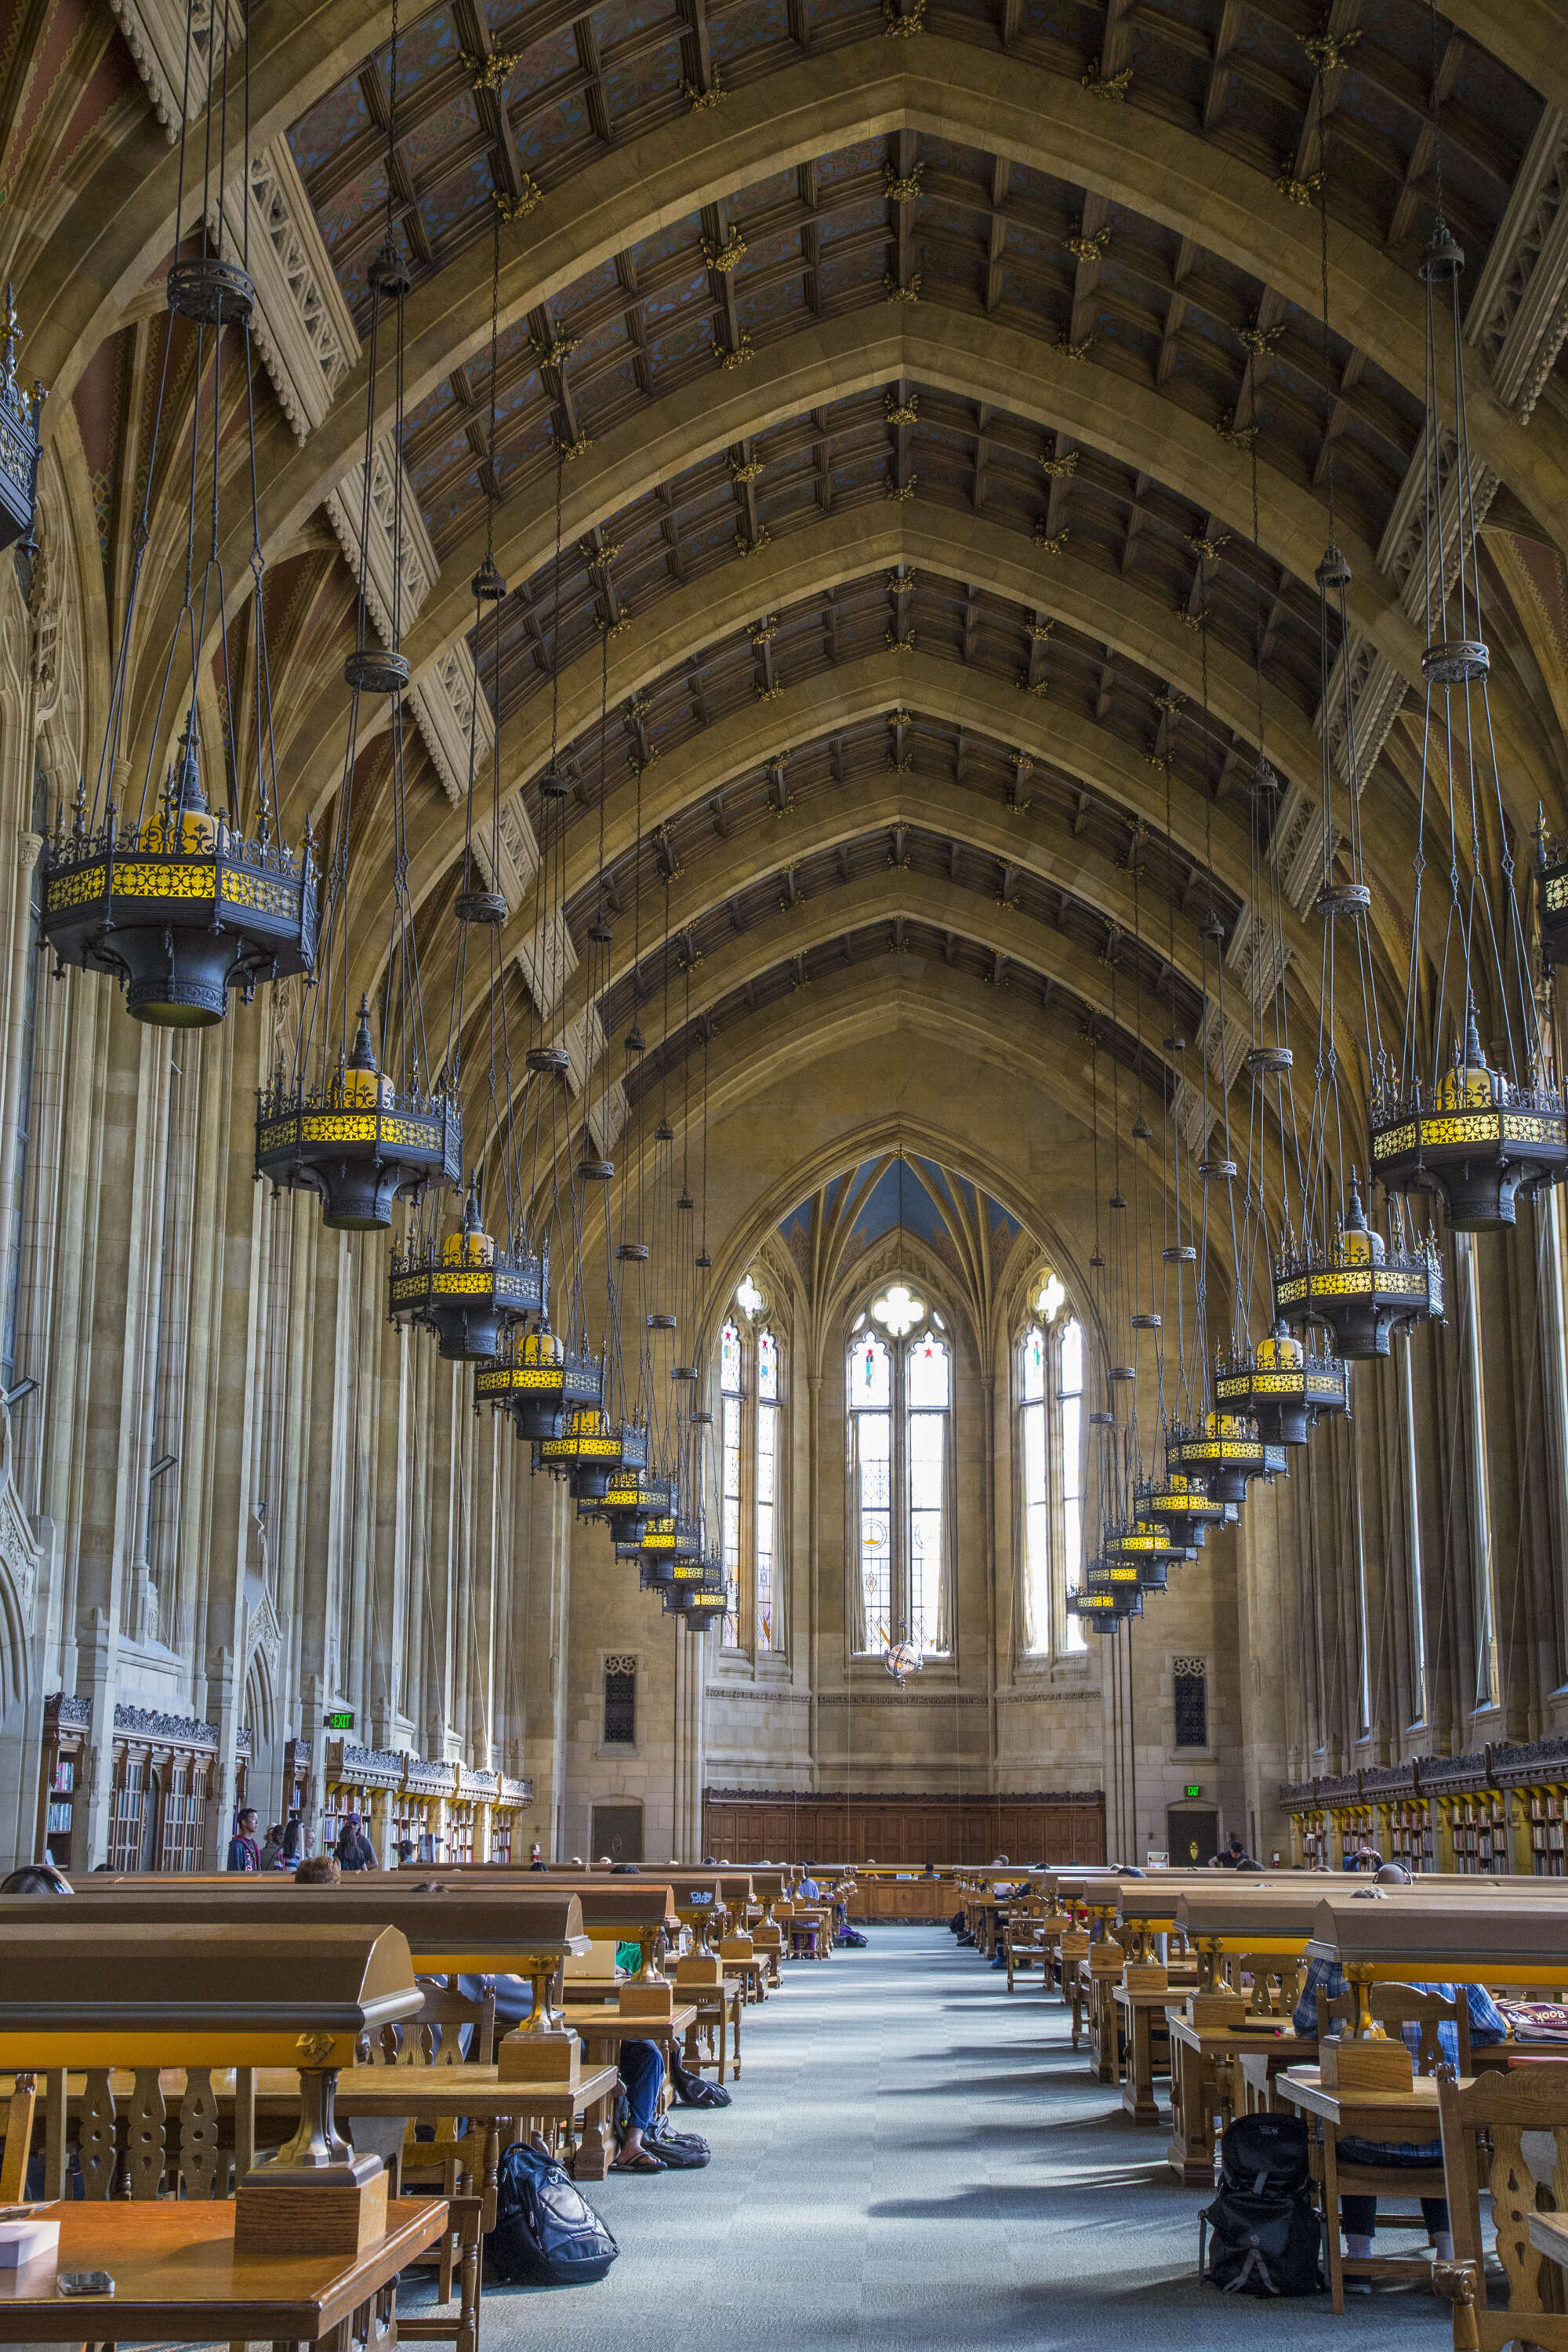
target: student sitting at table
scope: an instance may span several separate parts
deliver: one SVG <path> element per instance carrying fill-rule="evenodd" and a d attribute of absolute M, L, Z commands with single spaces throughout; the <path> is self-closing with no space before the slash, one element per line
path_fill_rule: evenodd
<path fill-rule="evenodd" d="M 334 1853 L 308 1857 L 300 1863 L 294 1874 L 294 1885 L 337 1885 L 342 1883 L 342 1870 Z"/>
<path fill-rule="evenodd" d="M 660 2121 L 659 2111 L 666 2070 L 663 2053 L 656 2042 L 639 2038 L 621 2040 L 617 2065 L 627 2114 L 611 2170 L 647 2177 L 673 2168 L 694 2168 L 709 2161 L 707 2142 L 671 2131 Z M 528 1979 L 502 1972 L 491 1979 L 495 1999 L 495 2028 L 498 2039 L 533 2015 L 532 1988 Z M 640 1946 L 632 1942 L 616 1944 L 616 1974 L 635 1973 L 641 1964 Z M 462 1974 L 456 1979 L 457 1989 L 469 2000 L 480 2000 L 487 1980 L 480 1976 Z M 441 1892 L 439 1882 L 426 1882 L 414 1891 Z"/>
<path fill-rule="evenodd" d="M 1398 2169 L 1433 2168 L 1442 2163 L 1441 2139 L 1417 2144 L 1378 2144 L 1350 2136 L 1338 2141 L 1339 2160 L 1347 2165 Z M 1309 1964 L 1292 2021 L 1296 2035 L 1315 2039 L 1319 2032 L 1317 1997 L 1320 1989 L 1327 2000 L 1343 1996 L 1348 1983 L 1340 1961 L 1314 1958 Z M 1343 2194 L 1339 2201 L 1348 2256 L 1363 2259 L 1372 2256 L 1377 2200 L 1373 2195 Z M 1507 2039 L 1508 2025 L 1486 1989 L 1477 1983 L 1465 1987 L 1471 2045 L 1491 2044 Z M 1423 2196 L 1420 2200 L 1428 2236 L 1438 2261 L 1452 2261 L 1453 2248 L 1447 2200 Z M 1442 2021 L 1436 2028 L 1443 2056 L 1456 2067 L 1458 2060 L 1458 2030 L 1453 2021 Z M 1408 1989 L 1454 2000 L 1456 1989 L 1451 1983 L 1412 1980 Z M 1403 2036 L 1414 2050 L 1420 2048 L 1421 2028 L 1412 2021 L 1402 2028 Z M 1346 2293 L 1371 2293 L 1371 2279 L 1347 2279 Z M 1379 1875 L 1405 1877 L 1398 1865 L 1384 1865 Z M 1374 1890 L 1365 1889 L 1355 1899 L 1377 1900 Z"/>
<path fill-rule="evenodd" d="M 31 1864 L 20 1866 L 0 1881 L 0 1895 L 74 1895 L 74 1889 L 61 1873 L 51 1864 Z"/>

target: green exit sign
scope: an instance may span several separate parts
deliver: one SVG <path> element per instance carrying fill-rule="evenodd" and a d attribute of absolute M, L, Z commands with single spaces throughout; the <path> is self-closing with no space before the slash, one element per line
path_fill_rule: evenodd
<path fill-rule="evenodd" d="M 330 1731 L 352 1731 L 354 1727 L 353 1710 L 345 1708 L 328 1712 L 325 1717 L 325 1727 Z"/>
<path fill-rule="evenodd" d="M 1201 1797 L 1202 1793 L 1201 1784 L 1186 1784 L 1184 1790 L 1184 1796 L 1188 1799 L 1196 1799 Z M 337 1718 L 329 1718 L 331 1722 Z"/>

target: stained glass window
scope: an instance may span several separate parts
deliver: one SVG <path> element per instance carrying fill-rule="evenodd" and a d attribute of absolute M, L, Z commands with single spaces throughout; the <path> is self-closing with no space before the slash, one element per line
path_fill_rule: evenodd
<path fill-rule="evenodd" d="M 781 1648 L 780 1598 L 784 1393 L 781 1343 L 771 1326 L 751 1328 L 751 1318 L 764 1308 L 763 1296 L 749 1275 L 734 1295 L 737 1310 L 721 1328 L 719 1344 L 721 1548 L 726 1583 L 725 1646 L 743 1650 Z"/>
<path fill-rule="evenodd" d="M 765 1328 L 758 1334 L 756 1345 L 756 1404 L 755 1454 L 756 1475 L 754 1592 L 756 1637 L 758 1648 L 773 1648 L 774 1626 L 774 1553 L 780 1402 L 779 1349 L 775 1334 Z"/>
<path fill-rule="evenodd" d="M 933 1318 L 903 1348 L 891 1347 L 874 1330 L 862 1330 L 854 1338 L 847 1358 L 858 1571 L 856 1647 L 864 1653 L 878 1654 L 899 1641 L 910 1640 L 929 1654 L 949 1648 L 946 1594 L 948 1422 L 952 1377 L 951 1352 Z M 896 1334 L 915 1301 L 905 1286 L 896 1285 L 871 1308 L 872 1317 Z M 890 1314 L 877 1311 L 891 1298 L 898 1301 Z"/>
<path fill-rule="evenodd" d="M 721 1334 L 721 1543 L 726 1588 L 726 1608 L 723 1639 L 726 1646 L 739 1646 L 741 1637 L 740 1603 L 742 1494 L 742 1354 L 739 1330 L 733 1323 L 726 1323 Z"/>
<path fill-rule="evenodd" d="M 888 1409 L 890 1404 L 891 1372 L 889 1353 L 884 1342 L 873 1333 L 861 1338 L 852 1353 L 850 1379 L 852 1410 Z"/>

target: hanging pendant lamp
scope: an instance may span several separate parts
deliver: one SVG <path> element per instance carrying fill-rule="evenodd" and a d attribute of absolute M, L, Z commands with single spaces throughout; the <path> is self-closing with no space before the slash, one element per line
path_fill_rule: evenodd
<path fill-rule="evenodd" d="M 1289 1446 L 1306 1443 L 1320 1417 L 1349 1414 L 1348 1377 L 1345 1360 L 1294 1338 L 1285 1323 L 1278 1321 L 1269 1336 L 1249 1349 L 1223 1355 L 1215 1370 L 1215 1391 L 1216 1405 L 1222 1412 L 1251 1418 L 1266 1444 Z"/>
<path fill-rule="evenodd" d="M 1536 901 L 1542 958 L 1550 973 L 1568 962 L 1568 840 L 1553 838 L 1547 834 L 1544 809 L 1539 807 L 1536 837 Z"/>
<path fill-rule="evenodd" d="M 579 1517 L 602 1519 L 610 1532 L 613 1544 L 632 1543 L 650 1519 L 669 1515 L 674 1502 L 669 1482 L 647 1469 L 636 1470 L 629 1467 L 607 1474 L 602 1496 L 585 1496 L 578 1504 Z M 641 1434 L 646 1447 L 646 1431 Z"/>
<path fill-rule="evenodd" d="M 1425 257 L 1426 377 L 1425 533 L 1427 641 L 1423 656 L 1426 704 L 1416 879 L 1409 940 L 1410 987 L 1401 1055 L 1374 1072 L 1371 1109 L 1371 1171 L 1389 1192 L 1435 1192 L 1452 1231 L 1505 1230 L 1516 1221 L 1517 1201 L 1560 1182 L 1568 1171 L 1568 1109 L 1550 1064 L 1514 887 L 1507 822 L 1489 712 L 1489 650 L 1484 639 L 1458 290 L 1464 258 L 1438 210 Z M 1424 831 L 1429 820 L 1444 841 L 1452 892 L 1447 930 L 1455 953 L 1453 984 L 1425 1051 L 1416 1027 Z M 1439 411 L 1439 305 L 1446 297 L 1454 403 L 1451 467 L 1446 485 L 1442 467 L 1445 435 Z M 1489 1054 L 1479 1033 L 1478 1004 L 1487 1001 Z M 1493 871 L 1492 838 L 1502 844 L 1500 866 Z"/>
<path fill-rule="evenodd" d="M 1196 1558 L 1196 1547 L 1183 1539 L 1182 1531 L 1155 1517 L 1149 1504 L 1152 1487 L 1144 1486 L 1135 1489 L 1132 1517 L 1122 1528 L 1106 1531 L 1100 1549 L 1103 1559 L 1141 1566 L 1146 1562 L 1159 1561 L 1167 1566 L 1190 1562 Z"/>
<path fill-rule="evenodd" d="M 258 1097 L 256 1171 L 279 1189 L 312 1191 L 322 1202 L 324 1225 L 335 1230 L 377 1230 L 390 1226 L 395 1201 L 418 1193 L 434 1178 L 456 1185 L 461 1177 L 461 1127 L 457 1106 L 444 1087 L 435 1094 L 398 1087 L 378 1063 L 371 1034 L 369 999 L 363 997 L 353 1048 L 324 1085 L 312 1087 L 279 1068 Z"/>
<path fill-rule="evenodd" d="M 1442 1319 L 1444 1308 L 1443 1267 L 1435 1238 L 1416 1242 L 1407 1234 L 1401 1204 L 1390 1202 L 1393 1245 L 1367 1223 L 1353 1172 L 1342 1219 L 1332 1231 L 1326 1251 L 1287 1240 L 1278 1257 L 1273 1287 L 1277 1317 L 1289 1327 L 1319 1326 L 1330 1336 L 1335 1355 L 1343 1360 L 1361 1360 L 1389 1356 L 1393 1336 L 1427 1319 Z"/>
<path fill-rule="evenodd" d="M 521 1333 L 514 1329 L 504 1340 L 494 1361 L 479 1365 L 475 1376 L 475 1405 L 510 1412 L 518 1439 L 532 1444 L 563 1435 L 567 1418 L 575 1410 L 603 1406 L 603 1368 L 599 1359 L 584 1351 L 569 1351 L 560 1336 L 548 1329 Z"/>
<path fill-rule="evenodd" d="M 500 1250 L 481 1224 L 477 1185 L 470 1184 L 460 1227 L 440 1244 L 439 1254 L 392 1252 L 388 1302 L 393 1318 L 410 1318 L 437 1332 L 441 1358 L 447 1360 L 489 1360 L 499 1355 L 505 1333 L 515 1323 L 545 1317 L 548 1310 L 548 1255 L 516 1254 Z"/>
<path fill-rule="evenodd" d="M 223 1020 L 231 989 L 249 1001 L 258 984 L 313 971 L 317 948 L 317 886 L 308 827 L 298 853 L 283 841 L 275 768 L 259 529 L 250 326 L 255 290 L 246 265 L 253 203 L 247 135 L 237 183 L 244 220 L 240 251 L 234 250 L 227 189 L 218 204 L 220 161 L 208 135 L 198 169 L 184 116 L 179 132 L 183 216 L 174 223 L 174 248 L 195 245 L 166 273 L 164 352 L 134 534 L 130 578 L 93 795 L 81 778 L 68 824 L 62 808 L 43 846 L 40 935 L 57 963 L 113 976 L 133 1018 L 158 1028 L 201 1028 Z M 177 466 L 191 477 L 184 560 L 185 599 L 151 669 L 140 598 L 153 502 Z M 27 535 L 36 495 L 37 402 L 27 423 L 15 380 L 15 315 L 9 312 L 0 352 L 0 547 L 18 536 L 20 478 L 26 474 Z M 235 585 L 224 576 L 219 450 L 227 439 L 244 437 L 251 539 L 246 640 L 236 640 Z M 216 43 L 204 41 L 195 0 L 186 25 L 186 85 L 210 102 Z M 189 450 L 168 448 L 190 401 Z M 250 677 L 250 694 L 237 696 L 234 680 Z M 226 385 L 226 354 L 239 388 Z M 248 92 L 249 44 L 242 66 Z"/>
<path fill-rule="evenodd" d="M 1173 1423 L 1167 1436 L 1165 1450 L 1166 1467 L 1202 1482 L 1212 1500 L 1227 1506 L 1242 1504 L 1250 1480 L 1259 1476 L 1273 1477 L 1288 1468 L 1284 1446 L 1265 1444 L 1256 1423 L 1248 1417 L 1210 1410 L 1197 1427 L 1189 1429 Z"/>
<path fill-rule="evenodd" d="M 1179 1472 L 1169 1472 L 1152 1480 L 1141 1500 L 1141 1515 L 1163 1524 L 1173 1542 L 1184 1539 L 1189 1557 L 1201 1548 L 1209 1530 L 1225 1523 L 1225 1507 L 1212 1498 L 1201 1484 Z"/>
<path fill-rule="evenodd" d="M 321 983 L 309 999 L 291 1067 L 279 1067 L 258 1097 L 256 1171 L 275 1185 L 313 1192 L 331 1230 L 377 1230 L 390 1226 L 395 1202 L 420 1200 L 433 1177 L 458 1188 L 464 1171 L 457 1061 L 451 1051 L 432 1084 L 412 899 L 405 762 L 405 697 L 411 671 L 402 650 L 405 313 L 411 278 L 396 217 L 399 47 L 395 8 L 387 71 L 386 215 L 384 245 L 366 270 L 371 299 L 358 526 L 360 584 L 355 611 L 355 644 L 342 666 L 350 709 L 322 926 Z M 386 646 L 376 641 L 368 604 L 373 527 L 372 486 L 382 448 L 393 484 L 390 533 L 394 553 Z M 385 812 L 372 827 L 355 824 L 362 732 L 368 706 L 386 702 Z M 390 934 L 361 936 L 366 922 L 353 869 L 359 835 L 391 846 Z M 378 1045 L 373 1045 L 369 998 L 361 995 L 357 1032 L 347 1048 L 356 967 L 378 967 Z M 390 317 L 393 397 L 390 427 L 378 431 L 376 391 L 386 369 L 384 340 Z"/>

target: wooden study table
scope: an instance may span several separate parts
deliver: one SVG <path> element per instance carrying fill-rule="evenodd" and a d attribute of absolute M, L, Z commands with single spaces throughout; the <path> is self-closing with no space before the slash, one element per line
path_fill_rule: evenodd
<path fill-rule="evenodd" d="M 500 2149 L 508 2141 L 550 2126 L 570 2137 L 582 2126 L 570 2168 L 574 2177 L 601 2180 L 608 2174 L 614 2148 L 614 2105 L 619 2084 L 617 2066 L 584 2064 L 575 2086 L 500 2080 L 496 2066 L 463 2065 L 372 2065 L 342 2070 L 338 2078 L 337 2109 L 341 2117 L 376 2119 L 402 2116 L 414 2124 L 437 2125 L 443 2118 L 464 2118 L 485 2128 L 484 2190 L 487 2228 L 493 2226 L 495 2189 Z M 270 2069 L 258 2078 L 258 2106 L 264 2112 Z"/>
<path fill-rule="evenodd" d="M 286 2248 L 237 2260 L 233 2244 L 236 2208 L 232 2201 L 66 2201 L 34 2210 L 61 2223 L 58 2251 L 16 2272 L 0 2272 L 0 2343 L 183 2341 L 327 2347 L 330 2352 L 354 2352 L 355 2315 L 374 2305 L 358 2334 L 367 2351 L 395 2342 L 395 2286 L 398 2273 L 440 2240 L 448 2224 L 444 2200 L 397 2200 L 387 2206 L 387 2234 L 357 2257 L 299 2255 Z M 56 2291 L 57 2272 L 106 2269 L 116 2281 L 112 2297 L 64 2299 Z"/>
<path fill-rule="evenodd" d="M 1171 2170 L 1187 2186 L 1212 2186 L 1215 2163 L 1214 2119 L 1217 2114 L 1226 2124 L 1247 2110 L 1241 2096 L 1248 2065 L 1256 2066 L 1263 2084 L 1289 2066 L 1310 2063 L 1317 2055 L 1317 2041 L 1300 2039 L 1274 2019 L 1217 2029 L 1194 2027 L 1179 2004 L 1165 2011 L 1170 2038 L 1173 2127 L 1167 2159 Z"/>
<path fill-rule="evenodd" d="M 741 2069 L 741 2032 L 745 1988 L 743 1979 L 726 1974 L 720 1984 L 683 1983 L 676 1977 L 676 1996 L 691 2006 L 692 2021 L 687 2028 L 682 2062 L 688 2072 L 699 2073 L 705 2064 L 714 2066 L 720 2084 L 725 2082 L 732 2051 L 733 2070 L 738 2078 Z M 710 2054 L 704 2058 L 701 2044 L 706 2037 Z"/>
<path fill-rule="evenodd" d="M 1347 2256 L 1341 2252 L 1340 2235 L 1338 2143 L 1352 2137 L 1375 2144 L 1422 2145 L 1441 2139 L 1436 2079 L 1416 2075 L 1409 2090 L 1339 2092 L 1324 2088 L 1315 2067 L 1281 2071 L 1273 2087 L 1279 2099 L 1304 2116 L 1317 2117 L 1321 2136 L 1321 2190 L 1330 2287 L 1336 2314 L 1344 2311 L 1344 2276 L 1414 2278 L 1432 2284 L 1431 2261 L 1422 2257 L 1385 2255 Z M 1389 2189 L 1378 2194 L 1417 2197 L 1419 2174 L 1413 2174 L 1408 2189 Z"/>
<path fill-rule="evenodd" d="M 675 2055 L 679 2039 L 696 2024 L 698 2014 L 695 2005 L 678 2000 L 668 2017 L 626 2018 L 607 2003 L 568 2004 L 563 2013 L 565 2024 L 584 2041 L 590 2065 L 618 2068 L 621 2044 L 629 2039 L 654 2042 L 666 2055 L 667 2067 Z"/>
<path fill-rule="evenodd" d="M 1530 2243 L 1535 2251 L 1559 2265 L 1568 2268 L 1568 2214 L 1537 2212 L 1527 2215 L 1527 2228 Z"/>

